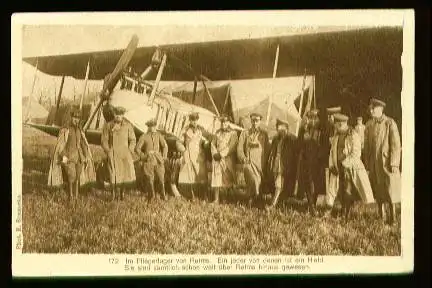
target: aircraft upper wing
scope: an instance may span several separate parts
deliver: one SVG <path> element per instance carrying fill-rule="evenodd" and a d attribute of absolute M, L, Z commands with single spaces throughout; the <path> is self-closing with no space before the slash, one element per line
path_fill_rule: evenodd
<path fill-rule="evenodd" d="M 402 40 L 402 26 L 401 27 L 367 28 L 355 30 L 255 39 L 233 40 L 210 42 L 167 45 L 158 47 L 167 53 L 168 60 L 163 77 L 163 81 L 191 81 L 194 77 L 184 69 L 179 69 L 180 65 L 192 67 L 197 74 L 204 75 L 212 80 L 249 79 L 272 77 L 276 49 L 279 44 L 280 50 L 277 77 L 284 77 L 304 74 L 304 69 L 308 69 L 308 73 L 318 74 L 323 70 L 331 67 L 339 72 L 353 69 L 353 67 L 364 67 L 361 69 L 376 69 L 380 64 L 379 59 L 397 63 L 400 59 L 403 45 Z M 38 70 L 48 74 L 58 76 L 66 75 L 79 79 L 85 79 L 85 68 L 89 59 L 91 64 L 89 79 L 94 80 L 100 80 L 113 70 L 123 51 L 124 50 L 111 50 L 98 52 L 51 56 L 25 58 L 22 60 L 34 66 L 38 63 Z M 142 73 L 150 63 L 156 47 L 138 47 L 130 63 L 137 73 Z M 378 61 L 370 61 L 371 57 Z"/>

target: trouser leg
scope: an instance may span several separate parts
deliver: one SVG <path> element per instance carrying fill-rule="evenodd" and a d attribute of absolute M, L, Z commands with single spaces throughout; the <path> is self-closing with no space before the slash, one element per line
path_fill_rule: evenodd
<path fill-rule="evenodd" d="M 79 193 L 80 181 L 80 177 L 82 168 L 82 164 L 77 162 L 75 172 L 76 170 L 75 176 L 76 174 L 75 181 L 75 199 L 78 199 Z"/>
<path fill-rule="evenodd" d="M 345 221 L 348 221 L 352 207 L 354 201 L 353 197 L 353 187 L 351 179 L 349 175 L 345 170 L 342 179 L 342 186 L 343 190 L 342 199 L 342 204 L 344 208 L 344 215 Z"/>
<path fill-rule="evenodd" d="M 305 190 L 308 203 L 309 210 L 312 215 L 315 215 L 316 213 L 315 205 L 316 203 L 315 191 L 315 187 L 313 179 L 313 175 L 309 172 L 305 174 Z"/>
<path fill-rule="evenodd" d="M 156 178 L 160 185 L 160 189 L 161 195 L 164 200 L 167 200 L 167 197 L 165 189 L 165 180 L 164 176 L 165 174 L 165 170 L 163 165 L 159 165 L 155 167 L 155 174 Z"/>
<path fill-rule="evenodd" d="M 155 195 L 154 186 L 154 166 L 150 163 L 144 163 L 142 164 L 143 170 L 143 175 L 148 188 L 148 199 L 150 200 L 154 199 Z"/>

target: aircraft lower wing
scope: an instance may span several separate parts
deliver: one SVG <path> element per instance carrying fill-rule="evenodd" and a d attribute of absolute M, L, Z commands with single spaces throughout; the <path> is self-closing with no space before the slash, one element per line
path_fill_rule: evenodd
<path fill-rule="evenodd" d="M 57 126 L 45 125 L 36 124 L 32 123 L 26 123 L 27 126 L 37 129 L 50 135 L 56 137 L 58 137 L 61 127 Z M 90 145 L 91 144 L 96 145 L 100 145 L 101 143 L 101 130 L 90 130 L 90 129 L 85 132 L 85 134 Z"/>

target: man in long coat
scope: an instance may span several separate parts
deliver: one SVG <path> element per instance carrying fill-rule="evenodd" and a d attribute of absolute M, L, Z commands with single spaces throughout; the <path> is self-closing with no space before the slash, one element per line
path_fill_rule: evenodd
<path fill-rule="evenodd" d="M 71 200 L 76 200 L 79 194 L 79 187 L 82 186 L 94 183 L 96 180 L 96 175 L 91 152 L 85 135 L 79 124 L 81 113 L 78 111 L 71 112 L 70 124 L 60 130 L 52 159 L 51 160 L 50 169 L 48 175 L 48 186 L 53 187 L 62 187 L 65 181 L 67 188 L 70 201 Z"/>
<path fill-rule="evenodd" d="M 220 118 L 221 128 L 217 130 L 214 138 L 211 144 L 211 151 L 213 160 L 212 163 L 212 168 L 211 187 L 214 193 L 214 203 L 219 203 L 220 190 L 227 190 L 232 188 L 236 180 L 236 153 L 238 137 L 236 132 L 229 127 L 228 117 L 223 114 Z"/>
<path fill-rule="evenodd" d="M 183 129 L 182 136 L 182 143 L 185 148 L 179 173 L 179 185 L 183 191 L 193 199 L 197 193 L 200 193 L 200 197 L 206 195 L 208 179 L 207 163 L 204 145 L 209 145 L 208 135 L 205 131 L 197 122 L 199 119 L 199 113 L 191 113 L 189 116 L 189 124 Z"/>
<path fill-rule="evenodd" d="M 353 204 L 356 200 L 360 200 L 364 203 L 368 204 L 374 202 L 372 190 L 367 173 L 361 158 L 361 136 L 354 130 L 347 125 L 348 117 L 342 114 L 335 114 L 336 133 L 331 140 L 331 148 L 329 160 L 329 169 L 331 173 L 339 178 L 338 197 L 341 202 L 343 215 L 347 221 Z"/>
<path fill-rule="evenodd" d="M 400 172 L 401 150 L 401 141 L 397 125 L 395 121 L 383 113 L 386 103 L 378 99 L 371 99 L 370 106 L 370 111 L 372 118 L 366 124 L 364 146 L 364 157 L 366 169 L 369 171 L 369 175 L 375 199 L 378 204 L 379 214 L 384 220 L 391 224 L 394 220 L 395 216 L 395 203 L 400 203 Z M 390 211 L 387 219 L 385 211 L 386 205 Z"/>
<path fill-rule="evenodd" d="M 323 126 L 322 130 L 321 149 L 321 153 L 320 158 L 323 162 L 325 166 L 325 171 L 326 201 L 326 206 L 333 207 L 336 201 L 336 196 L 338 192 L 338 184 L 339 178 L 335 175 L 329 172 L 328 162 L 331 146 L 331 138 L 335 135 L 334 118 L 335 113 L 341 113 L 342 110 L 340 106 L 335 107 L 330 107 L 326 109 L 327 115 L 327 122 Z"/>
<path fill-rule="evenodd" d="M 135 149 L 136 153 L 140 157 L 142 171 L 147 185 L 149 188 L 149 199 L 152 200 L 155 196 L 155 180 L 159 181 L 161 195 L 164 200 L 168 200 L 165 191 L 165 164 L 168 152 L 168 146 L 165 139 L 162 134 L 156 131 L 156 121 L 150 119 L 146 124 L 148 128 L 148 131 L 140 137 Z"/>
<path fill-rule="evenodd" d="M 262 116 L 256 113 L 252 113 L 250 116 L 251 122 L 251 128 L 243 131 L 240 135 L 237 150 L 238 161 L 243 165 L 245 182 L 251 196 L 251 203 L 257 200 L 260 194 L 261 187 L 266 161 L 268 156 L 269 144 L 269 140 L 268 133 L 260 127 Z"/>
<path fill-rule="evenodd" d="M 126 110 L 122 107 L 114 107 L 114 119 L 104 125 L 101 138 L 101 145 L 107 156 L 108 168 L 113 200 L 115 200 L 119 195 L 121 199 L 123 199 L 125 189 L 133 187 L 135 185 L 136 177 L 132 153 L 133 155 L 136 143 L 136 138 L 132 124 L 123 117 Z"/>
<path fill-rule="evenodd" d="M 308 112 L 305 124 L 299 134 L 299 145 L 300 149 L 299 158 L 300 163 L 298 172 L 299 184 L 299 194 L 302 195 L 306 194 L 310 213 L 315 216 L 316 210 L 316 205 L 318 194 L 324 192 L 324 167 L 320 160 L 321 155 L 320 154 L 321 150 L 322 132 L 319 127 L 318 114 L 319 110 L 315 109 Z"/>
<path fill-rule="evenodd" d="M 293 191 L 295 186 L 296 172 L 295 170 L 296 166 L 296 154 L 297 150 L 296 141 L 296 137 L 288 132 L 289 128 L 289 123 L 283 120 L 277 119 L 276 126 L 278 133 L 272 141 L 270 148 L 266 167 L 266 171 L 268 175 L 268 179 L 269 189 L 274 190 L 274 193 L 272 201 L 270 205 L 266 206 L 266 209 L 274 208 L 276 206 L 281 193 L 286 191 L 290 195 Z"/>

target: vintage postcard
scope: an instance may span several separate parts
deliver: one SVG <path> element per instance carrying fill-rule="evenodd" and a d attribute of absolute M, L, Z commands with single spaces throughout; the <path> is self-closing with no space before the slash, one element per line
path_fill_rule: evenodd
<path fill-rule="evenodd" d="M 164 275 L 355 274 L 408 273 L 414 269 L 414 12 L 410 10 L 316 10 L 312 11 L 230 11 L 13 14 L 12 19 L 12 177 L 12 270 L 15 277 L 54 276 L 158 276 Z"/>

